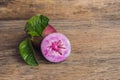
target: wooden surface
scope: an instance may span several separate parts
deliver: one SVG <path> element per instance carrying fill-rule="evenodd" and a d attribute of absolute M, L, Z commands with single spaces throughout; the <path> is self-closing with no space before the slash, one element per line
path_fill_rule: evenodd
<path fill-rule="evenodd" d="M 10 0 L 0 0 L 0 55 L 0 80 L 120 80 L 120 0 L 63 0 Z M 33 67 L 30 66 L 25 64 L 23 60 L 21 58 L 18 51 L 18 45 L 25 37 L 24 26 L 26 22 L 27 21 L 23 19 L 27 19 L 36 14 L 43 14 L 47 16 L 51 19 L 50 24 L 54 26 L 58 31 L 66 35 L 70 40 L 72 47 L 72 51 L 70 57 L 65 61 L 61 63 L 57 64 L 53 64 L 48 62 L 37 52 L 37 57 L 39 64 L 39 66 Z"/>
<path fill-rule="evenodd" d="M 24 20 L 18 20 L 16 21 L 0 21 L 0 38 L 1 36 L 0 45 L 0 80 L 120 80 L 120 29 L 120 21 L 77 21 L 57 20 L 53 20 L 50 22 L 58 31 L 63 33 L 70 39 L 72 47 L 72 51 L 70 57 L 65 61 L 61 63 L 57 64 L 52 64 L 48 62 L 41 57 L 38 57 L 39 66 L 35 67 L 27 66 L 21 58 L 18 51 L 18 45 L 21 40 L 25 37 L 25 34 L 23 30 L 26 21 Z"/>
<path fill-rule="evenodd" d="M 72 20 L 87 20 L 96 19 L 115 20 L 120 19 L 120 0 L 0 0 L 0 19 L 27 19 L 32 16 L 38 14 L 43 14 L 47 16 L 52 19 L 57 20 L 63 19 Z"/>

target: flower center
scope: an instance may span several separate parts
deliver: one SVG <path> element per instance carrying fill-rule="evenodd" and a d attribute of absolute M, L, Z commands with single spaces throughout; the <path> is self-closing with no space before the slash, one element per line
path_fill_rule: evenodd
<path fill-rule="evenodd" d="M 50 46 L 47 46 L 53 50 L 53 51 L 58 52 L 61 56 L 62 54 L 62 49 L 65 49 L 65 46 L 64 48 L 61 40 L 53 42 L 52 43 Z"/>

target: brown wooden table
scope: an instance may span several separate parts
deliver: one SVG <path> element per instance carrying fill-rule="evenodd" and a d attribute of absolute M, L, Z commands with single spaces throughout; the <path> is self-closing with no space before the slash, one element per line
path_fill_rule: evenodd
<path fill-rule="evenodd" d="M 2 0 L 4 1 L 0 1 L 0 20 L 1 18 L 0 25 L 0 80 L 120 80 L 120 1 L 118 0 L 91 0 L 93 1 L 87 0 L 83 0 L 85 1 L 79 0 L 58 0 L 60 1 L 53 0 L 45 0 L 41 1 L 37 0 Z M 42 57 L 37 52 L 37 57 L 39 64 L 39 66 L 33 67 L 25 64 L 21 57 L 20 56 L 18 49 L 18 45 L 25 37 L 24 26 L 26 22 L 27 21 L 23 19 L 27 19 L 33 15 L 40 13 L 41 13 L 46 15 L 51 18 L 50 24 L 54 26 L 58 31 L 66 35 L 70 40 L 72 47 L 72 51 L 70 57 L 65 61 L 61 63 L 57 64 L 53 64 L 48 62 Z"/>
<path fill-rule="evenodd" d="M 70 39 L 72 47 L 72 51 L 70 57 L 65 61 L 61 63 L 57 64 L 52 64 L 48 62 L 41 57 L 38 57 L 39 66 L 35 67 L 27 66 L 21 58 L 18 51 L 18 45 L 20 41 L 24 39 L 25 35 L 24 31 L 24 27 L 26 20 L 11 20 L 9 21 L 0 21 L 0 72 L 0 80 L 17 80 L 15 79 L 22 80 L 70 80 L 74 80 L 72 79 L 79 80 L 105 80 L 109 79 L 111 80 L 115 80 L 120 79 L 120 28 L 120 21 L 72 21 L 64 20 L 57 21 L 59 20 L 54 20 L 50 22 L 58 31 L 65 34 Z"/>

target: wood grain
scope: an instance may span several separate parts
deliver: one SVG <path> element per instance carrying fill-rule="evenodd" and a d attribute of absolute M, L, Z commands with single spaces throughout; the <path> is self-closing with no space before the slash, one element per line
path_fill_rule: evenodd
<path fill-rule="evenodd" d="M 0 80 L 120 80 L 120 0 L 0 0 L 0 38 L 1 36 L 0 45 Z M 72 51 L 70 57 L 65 61 L 61 63 L 57 64 L 53 64 L 46 61 L 38 51 L 37 52 L 37 57 L 39 64 L 39 66 L 33 67 L 26 65 L 22 59 L 19 54 L 18 47 L 19 43 L 25 38 L 24 26 L 26 22 L 27 21 L 23 19 L 27 19 L 36 14 L 42 14 L 47 16 L 51 19 L 50 24 L 54 26 L 58 31 L 66 35 L 70 40 L 72 47 Z"/>
<path fill-rule="evenodd" d="M 26 65 L 22 59 L 21 58 L 18 51 L 18 45 L 20 41 L 24 39 L 25 35 L 24 30 L 24 26 L 26 22 L 26 20 L 12 20 L 8 21 L 0 21 L 0 38 L 1 36 L 0 45 L 0 80 L 120 80 L 120 20 L 115 20 L 117 21 L 111 20 L 108 21 L 104 20 L 100 21 L 92 20 L 88 21 L 84 21 L 58 20 L 51 20 L 51 25 L 55 26 L 55 27 L 58 31 L 63 33 L 70 39 L 72 47 L 72 51 L 70 57 L 65 61 L 61 63 L 57 64 L 53 64 L 48 62 L 42 57 L 41 57 L 39 53 L 37 53 L 38 57 L 39 66 L 33 67 Z"/>
<path fill-rule="evenodd" d="M 42 14 L 47 16 L 51 19 L 58 20 L 92 20 L 90 19 L 99 20 L 103 19 L 106 20 L 116 20 L 120 19 L 120 0 L 0 0 L 0 19 L 4 20 L 5 19 L 27 19 L 34 15 L 38 14 Z"/>

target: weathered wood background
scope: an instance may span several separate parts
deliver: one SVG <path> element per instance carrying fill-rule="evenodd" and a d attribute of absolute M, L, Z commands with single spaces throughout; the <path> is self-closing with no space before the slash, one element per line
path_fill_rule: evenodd
<path fill-rule="evenodd" d="M 0 0 L 0 55 L 0 80 L 120 80 L 120 0 Z M 38 57 L 39 66 L 33 67 L 26 65 L 22 59 L 21 58 L 18 51 L 18 45 L 20 41 L 24 39 L 25 35 L 24 28 L 26 21 L 25 19 L 27 19 L 36 14 L 43 14 L 47 16 L 51 19 L 50 24 L 54 26 L 59 32 L 63 33 L 70 39 L 72 47 L 72 51 L 70 57 L 65 61 L 61 63 L 57 64 L 53 64 L 46 61 L 43 57 L 39 57 L 40 55 L 41 54 L 37 53 Z"/>
<path fill-rule="evenodd" d="M 81 20 L 102 19 L 112 20 L 116 20 L 120 19 L 120 0 L 63 0 L 65 1 L 61 0 L 0 0 L 0 19 L 27 19 L 32 16 L 38 14 L 43 14 L 51 18 L 52 19 L 58 20 L 59 19 L 76 20 Z"/>

